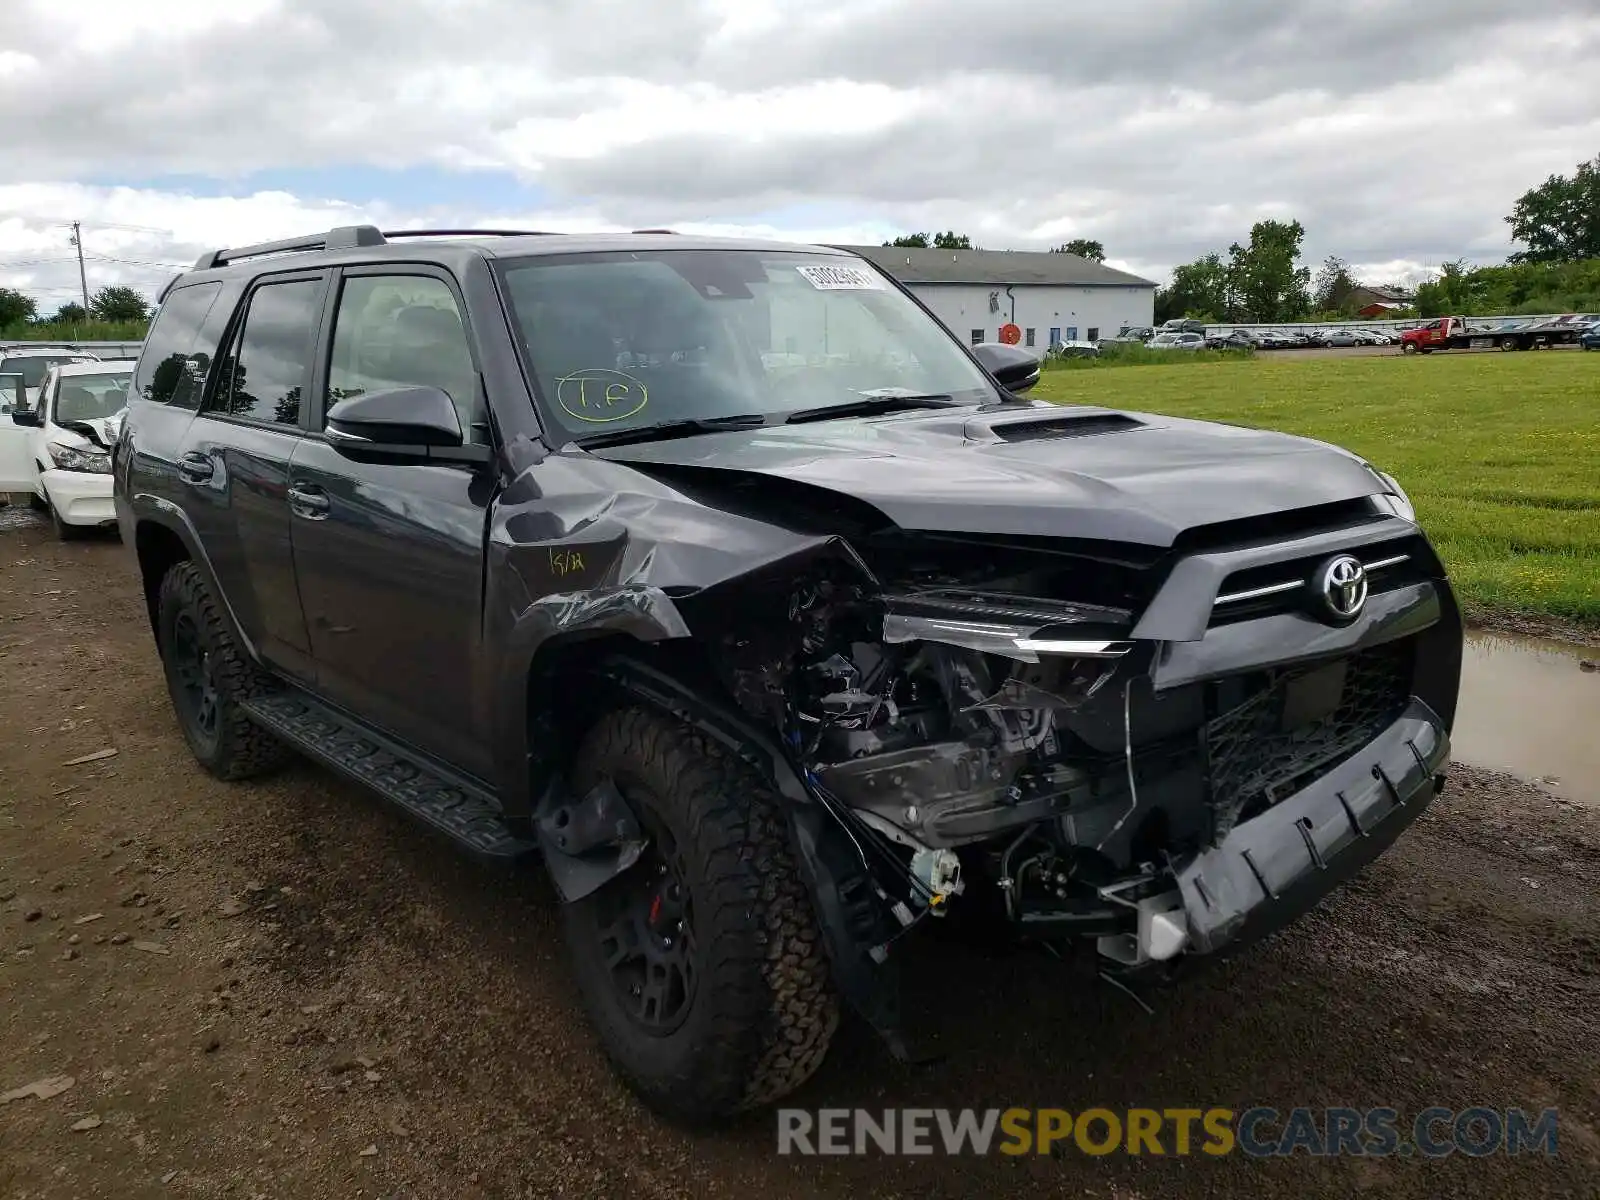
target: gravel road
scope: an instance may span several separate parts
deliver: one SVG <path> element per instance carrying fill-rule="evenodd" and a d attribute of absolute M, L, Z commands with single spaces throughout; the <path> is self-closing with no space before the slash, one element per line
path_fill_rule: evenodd
<path fill-rule="evenodd" d="M 1600 1183 L 1600 898 L 1600 815 L 1506 778 L 1459 768 L 1442 799 L 1392 851 L 1327 905 L 1252 956 L 1151 997 L 1155 1015 L 1045 959 L 929 943 L 914 950 L 910 990 L 946 1060 L 932 1067 L 896 1067 L 862 1031 L 847 1025 L 822 1071 L 794 1102 L 819 1106 L 1394 1106 L 1561 1108 L 1557 1158 L 1275 1160 L 1081 1156 L 1010 1159 L 777 1158 L 770 1114 L 715 1135 L 686 1133 L 651 1119 L 609 1075 L 582 1018 L 557 939 L 552 895 L 539 875 L 503 876 L 466 864 L 356 788 L 304 764 L 264 782 L 224 786 L 195 768 L 174 725 L 129 561 L 114 539 L 59 545 L 36 523 L 0 532 L 0 1093 L 49 1077 L 71 1076 L 70 1088 L 0 1106 L 0 1194 L 9 1197 L 253 1197 L 818 1196 L 1325 1197 L 1594 1196 Z"/>

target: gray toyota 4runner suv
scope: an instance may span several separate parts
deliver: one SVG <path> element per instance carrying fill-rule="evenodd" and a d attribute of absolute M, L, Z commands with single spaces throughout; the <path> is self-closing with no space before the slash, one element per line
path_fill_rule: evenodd
<path fill-rule="evenodd" d="M 838 249 L 670 235 L 388 234 L 366 226 L 208 254 L 167 288 L 139 364 L 114 466 L 118 521 L 138 566 L 179 725 L 199 763 L 224 780 L 256 776 L 297 750 L 353 778 L 473 854 L 502 863 L 541 858 L 559 895 L 573 969 L 600 1041 L 627 1082 L 658 1112 L 703 1121 L 776 1100 L 815 1072 L 847 1006 L 901 1055 L 917 1055 L 895 984 L 908 932 L 972 922 L 987 936 L 1043 944 L 1126 986 L 1229 952 L 1292 920 L 1389 845 L 1442 787 L 1461 666 L 1461 618 L 1442 569 L 1397 482 L 1352 453 L 1301 438 L 1135 412 L 1028 401 L 1040 364 L 1009 345 L 964 346 L 891 278 Z"/>

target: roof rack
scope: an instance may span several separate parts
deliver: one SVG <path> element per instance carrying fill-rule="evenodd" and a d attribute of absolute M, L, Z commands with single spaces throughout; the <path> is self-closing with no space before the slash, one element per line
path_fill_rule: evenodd
<path fill-rule="evenodd" d="M 399 238 L 445 236 L 480 236 L 491 237 L 542 236 L 561 236 L 548 231 L 496 229 L 425 229 L 419 230 L 382 231 L 382 237 L 391 240 Z"/>
<path fill-rule="evenodd" d="M 207 270 L 246 259 L 275 254 L 380 246 L 396 239 L 419 237 L 454 236 L 551 236 L 543 231 L 490 229 L 436 229 L 381 231 L 373 225 L 353 225 L 333 228 L 324 233 L 207 252 L 197 260 L 193 270 Z"/>
<path fill-rule="evenodd" d="M 206 270 L 244 259 L 280 253 L 301 252 L 330 249 L 344 249 L 385 244 L 386 238 L 374 225 L 358 225 L 333 228 L 325 233 L 214 251 L 202 255 L 195 264 L 194 270 Z"/>
<path fill-rule="evenodd" d="M 663 228 L 634 229 L 632 233 L 636 235 L 676 235 L 677 231 Z"/>

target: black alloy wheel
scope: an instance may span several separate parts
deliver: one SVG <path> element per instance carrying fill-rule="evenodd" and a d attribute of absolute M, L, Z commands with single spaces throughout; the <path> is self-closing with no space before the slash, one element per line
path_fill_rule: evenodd
<path fill-rule="evenodd" d="M 675 1033 L 692 1009 L 698 975 L 691 903 L 681 855 L 667 830 L 652 830 L 652 841 L 642 860 L 597 900 L 595 931 L 619 1008 L 641 1031 L 654 1037 Z"/>

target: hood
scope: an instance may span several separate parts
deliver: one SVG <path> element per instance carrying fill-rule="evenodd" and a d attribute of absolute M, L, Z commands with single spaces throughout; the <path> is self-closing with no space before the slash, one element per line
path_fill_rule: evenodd
<path fill-rule="evenodd" d="M 109 450 L 114 443 L 121 418 L 120 412 L 107 417 L 70 421 L 55 426 L 52 438 L 62 444 L 88 449 Z"/>
<path fill-rule="evenodd" d="M 904 530 L 1085 538 L 1167 547 L 1186 529 L 1353 499 L 1385 491 L 1385 486 L 1359 457 L 1311 439 L 1206 422 L 1115 410 L 1042 404 L 941 410 L 743 430 L 597 449 L 590 454 L 645 469 L 678 467 L 782 477 L 866 501 Z"/>

